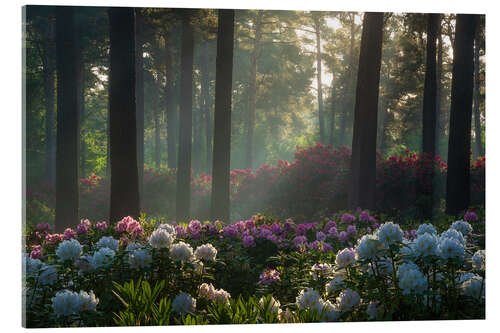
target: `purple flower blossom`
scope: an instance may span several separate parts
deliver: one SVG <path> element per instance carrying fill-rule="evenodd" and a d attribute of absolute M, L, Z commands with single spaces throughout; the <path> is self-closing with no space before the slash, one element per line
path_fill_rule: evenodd
<path fill-rule="evenodd" d="M 324 234 L 322 231 L 318 231 L 316 234 L 316 239 L 319 241 L 324 241 L 326 238 L 325 232 Z"/>
<path fill-rule="evenodd" d="M 67 228 L 64 232 L 63 236 L 65 240 L 67 240 L 71 239 L 76 238 L 76 233 L 71 228 Z"/>
<path fill-rule="evenodd" d="M 357 230 L 355 225 L 349 225 L 346 230 L 349 235 L 353 235 L 353 236 L 357 235 Z"/>
<path fill-rule="evenodd" d="M 238 232 L 237 228 L 233 225 L 228 225 L 223 228 L 224 236 L 227 237 L 234 238 L 238 236 Z"/>
<path fill-rule="evenodd" d="M 283 229 L 279 223 L 273 223 L 270 228 L 271 228 L 271 231 L 276 234 L 280 234 L 283 230 Z"/>
<path fill-rule="evenodd" d="M 323 230 L 326 232 L 327 232 L 333 227 L 337 228 L 337 225 L 335 221 L 329 220 L 331 221 L 328 221 L 325 225 Z"/>
<path fill-rule="evenodd" d="M 107 226 L 107 222 L 105 221 L 100 222 L 96 223 L 96 228 L 104 231 L 105 229 L 106 231 Z"/>
<path fill-rule="evenodd" d="M 193 220 L 191 221 L 190 221 L 187 228 L 187 232 L 192 235 L 192 234 L 201 232 L 202 226 L 202 225 L 200 221 L 198 220 Z"/>
<path fill-rule="evenodd" d="M 34 245 L 30 254 L 30 258 L 35 259 L 40 259 L 42 254 L 42 249 L 41 245 Z"/>
<path fill-rule="evenodd" d="M 265 285 L 269 285 L 276 282 L 280 281 L 280 274 L 277 270 L 273 269 L 266 269 L 262 274 L 261 272 L 259 283 Z"/>
<path fill-rule="evenodd" d="M 323 243 L 323 250 L 324 252 L 333 251 L 333 247 L 328 243 Z"/>
<path fill-rule="evenodd" d="M 245 228 L 249 229 L 253 229 L 255 227 L 255 223 L 254 220 L 247 220 L 243 223 L 245 223 Z"/>
<path fill-rule="evenodd" d="M 304 236 L 296 236 L 293 240 L 294 246 L 296 247 L 300 247 L 298 246 L 303 245 L 307 243 L 307 238 Z"/>
<path fill-rule="evenodd" d="M 370 221 L 370 217 L 371 217 L 368 211 L 364 211 L 359 214 L 359 219 L 360 221 L 364 221 L 366 222 Z"/>
<path fill-rule="evenodd" d="M 349 224 L 355 221 L 356 217 L 348 213 L 344 213 L 341 217 L 341 222 L 345 224 Z"/>
<path fill-rule="evenodd" d="M 476 213 L 472 211 L 467 211 L 464 216 L 464 220 L 468 222 L 478 221 L 478 217 Z"/>
<path fill-rule="evenodd" d="M 330 238 L 337 237 L 339 236 L 339 234 L 336 227 L 331 227 L 328 231 L 327 235 L 329 239 Z"/>
<path fill-rule="evenodd" d="M 176 227 L 175 225 L 176 236 L 181 237 L 182 237 L 186 236 L 187 232 L 186 233 L 186 228 L 182 227 L 184 226 L 178 225 Z"/>
<path fill-rule="evenodd" d="M 250 235 L 244 235 L 242 239 L 243 247 L 246 248 L 250 247 L 254 247 L 255 245 L 254 237 Z"/>
<path fill-rule="evenodd" d="M 341 242 L 346 242 L 349 236 L 349 234 L 347 232 L 344 231 L 340 232 L 340 233 L 338 237 Z"/>

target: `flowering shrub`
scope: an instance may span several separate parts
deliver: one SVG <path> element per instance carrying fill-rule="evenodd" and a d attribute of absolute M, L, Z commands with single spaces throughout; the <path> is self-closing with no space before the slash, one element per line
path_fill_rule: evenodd
<path fill-rule="evenodd" d="M 485 252 L 481 240 L 484 231 L 483 213 L 468 211 L 460 222 L 447 217 L 423 225 L 403 224 L 382 220 L 367 211 L 360 210 L 340 214 L 314 222 L 297 224 L 291 219 L 281 221 L 258 214 L 251 219 L 224 226 L 218 221 L 163 224 L 158 221 L 126 217 L 114 224 L 84 220 L 73 229 L 68 228 L 64 234 L 54 234 L 46 224 L 39 224 L 36 231 L 28 232 L 23 264 L 26 323 L 28 327 L 250 323 L 385 320 L 484 318 L 485 272 Z M 414 229 L 403 230 L 407 225 Z"/>

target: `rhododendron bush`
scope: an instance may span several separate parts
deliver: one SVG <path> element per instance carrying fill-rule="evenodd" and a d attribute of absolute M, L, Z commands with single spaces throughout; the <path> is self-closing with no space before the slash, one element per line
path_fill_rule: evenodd
<path fill-rule="evenodd" d="M 22 290 L 27 327 L 198 324 L 252 323 L 295 323 L 299 322 L 484 318 L 485 287 L 484 211 L 468 211 L 460 221 L 444 215 L 422 225 L 414 221 L 393 220 L 359 209 L 353 212 L 343 212 L 311 222 L 275 219 L 260 215 L 231 224 L 193 220 L 188 223 L 167 223 L 162 220 L 126 217 L 116 223 L 83 221 L 61 234 L 54 233 L 50 225 L 41 223 L 27 233 L 23 257 L 23 270 L 26 279 Z"/>
<path fill-rule="evenodd" d="M 341 209 L 347 208 L 351 151 L 347 148 L 333 149 L 329 146 L 318 144 L 311 147 L 298 149 L 292 162 L 279 160 L 276 165 L 263 164 L 256 171 L 235 169 L 231 171 L 230 181 L 232 216 L 233 221 L 261 212 L 283 218 L 311 219 L 334 213 Z M 418 211 L 427 198 L 418 192 L 419 188 L 427 189 L 430 185 L 428 178 L 429 172 L 434 171 L 434 207 L 438 208 L 444 199 L 447 165 L 437 156 L 431 159 L 423 155 L 407 151 L 402 155 L 394 155 L 387 158 L 377 154 L 377 211 L 394 215 L 400 214 L 412 217 L 418 216 Z M 148 215 L 173 219 L 175 211 L 175 191 L 176 175 L 175 170 L 167 169 L 157 170 L 145 168 L 143 189 L 141 200 L 141 210 Z M 106 179 L 94 175 L 80 180 L 80 216 L 96 220 L 108 218 L 109 196 L 109 184 Z M 55 204 L 54 189 L 44 184 L 39 184 L 27 190 L 27 223 L 33 225 L 41 221 L 52 222 Z M 209 217 L 209 212 L 211 189 L 211 176 L 204 174 L 192 175 L 192 192 L 191 215 L 201 219 Z M 485 160 L 483 156 L 471 164 L 471 203 L 476 206 L 484 205 L 485 181 Z"/>

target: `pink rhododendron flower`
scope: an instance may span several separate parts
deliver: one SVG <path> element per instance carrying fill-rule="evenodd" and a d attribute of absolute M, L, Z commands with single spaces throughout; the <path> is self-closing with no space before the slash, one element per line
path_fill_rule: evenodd
<path fill-rule="evenodd" d="M 74 232 L 71 228 L 67 228 L 64 232 L 64 236 L 63 234 L 64 240 L 68 240 L 71 239 L 76 238 L 77 234 L 76 236 L 75 230 Z"/>
<path fill-rule="evenodd" d="M 100 230 L 104 230 L 103 231 L 107 229 L 107 222 L 105 221 L 100 222 L 96 223 L 96 228 Z"/>
<path fill-rule="evenodd" d="M 280 274 L 277 270 L 273 269 L 266 269 L 262 274 L 261 272 L 259 283 L 265 285 L 269 285 L 276 282 L 280 281 Z"/>

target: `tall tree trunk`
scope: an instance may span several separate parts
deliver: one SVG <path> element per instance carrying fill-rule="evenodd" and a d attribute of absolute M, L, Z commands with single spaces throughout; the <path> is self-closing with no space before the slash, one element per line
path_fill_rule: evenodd
<path fill-rule="evenodd" d="M 57 137 L 56 160 L 56 203 L 55 226 L 58 232 L 64 231 L 66 227 L 73 226 L 78 223 L 79 186 L 78 175 L 79 116 L 78 93 L 77 84 L 79 80 L 78 61 L 78 50 L 73 7 L 60 6 L 56 8 L 56 58 L 58 78 L 57 83 Z"/>
<path fill-rule="evenodd" d="M 330 132 L 330 138 L 329 143 L 334 149 L 335 140 L 335 136 L 334 138 L 335 132 L 335 103 L 336 103 L 335 96 L 336 92 L 335 81 L 335 77 L 333 76 L 332 80 L 331 95 L 330 114 L 331 112 Z"/>
<path fill-rule="evenodd" d="M 201 92 L 203 103 L 203 111 L 205 123 L 205 129 L 206 141 L 205 139 L 207 158 L 207 173 L 211 173 L 212 155 L 212 151 L 213 127 L 211 113 L 211 105 L 209 96 L 210 86 L 209 76 L 208 55 L 208 41 L 203 41 L 203 49 L 201 63 L 201 73 L 202 77 L 201 84 Z"/>
<path fill-rule="evenodd" d="M 167 131 L 167 154 L 168 159 L 167 163 L 169 168 L 173 169 L 177 167 L 177 112 L 175 100 L 175 76 L 173 68 L 173 60 L 172 53 L 174 32 L 177 30 L 175 30 L 167 35 L 166 41 L 167 40 L 165 51 L 166 61 L 166 88 L 165 92 L 167 111 L 166 109 Z"/>
<path fill-rule="evenodd" d="M 154 129 L 155 145 L 154 143 L 155 151 L 154 155 L 155 165 L 156 169 L 160 169 L 161 165 L 161 151 L 160 130 L 161 132 L 160 123 L 160 116 L 159 93 L 159 84 L 156 80 L 152 75 L 153 94 L 152 99 L 153 103 L 153 111 Z"/>
<path fill-rule="evenodd" d="M 246 139 L 247 141 L 245 166 L 248 168 L 253 168 L 254 158 L 254 130 L 255 124 L 256 102 L 256 85 L 257 63 L 260 53 L 261 46 L 260 43 L 262 35 L 262 21 L 264 13 L 264 10 L 259 10 L 256 19 L 254 23 L 255 27 L 255 35 L 252 53 L 251 56 L 251 64 L 249 82 L 249 105 L 246 124 Z"/>
<path fill-rule="evenodd" d="M 473 112 L 474 116 L 475 142 L 475 154 L 476 158 L 480 156 L 484 156 L 484 153 L 482 143 L 482 138 L 480 116 L 480 73 L 479 69 L 480 63 L 479 64 L 480 54 L 480 30 L 477 25 L 476 30 L 474 44 L 474 97 L 473 95 L 474 103 L 474 107 Z"/>
<path fill-rule="evenodd" d="M 110 99 L 111 83 L 110 85 L 111 79 L 111 72 L 112 71 L 108 70 L 108 88 L 107 86 L 108 94 L 107 110 L 106 121 L 106 135 L 107 139 L 106 156 L 106 177 L 109 181 L 111 178 L 111 160 L 110 158 L 111 154 L 111 150 L 110 145 L 111 147 L 110 128 Z"/>
<path fill-rule="evenodd" d="M 85 130 L 83 129 L 85 122 L 86 118 L 85 97 L 85 72 L 84 65 L 82 62 L 81 67 L 81 79 L 79 85 L 79 94 L 80 116 L 80 128 L 81 132 L 80 141 L 80 177 L 85 177 L 87 172 L 86 167 L 86 151 Z"/>
<path fill-rule="evenodd" d="M 354 122 L 352 146 L 351 173 L 351 179 L 349 201 L 351 208 L 361 207 L 371 209 L 375 208 L 376 148 L 378 99 L 379 89 L 384 13 L 365 13 L 363 21 L 363 27 L 360 51 L 354 117 Z"/>
<path fill-rule="evenodd" d="M 136 55 L 135 62 L 136 84 L 136 114 L 137 136 L 137 156 L 138 168 L 139 192 L 142 195 L 144 167 L 144 83 L 143 60 L 143 24 L 144 19 L 141 12 L 141 8 L 135 8 L 136 32 L 135 34 L 136 38 L 135 45 Z"/>
<path fill-rule="evenodd" d="M 345 139 L 346 133 L 347 127 L 346 129 L 347 124 L 351 125 L 351 121 L 352 107 L 352 92 L 354 85 L 354 61 L 355 57 L 354 53 L 355 31 L 355 15 L 353 12 L 351 15 L 350 36 L 349 71 L 348 80 L 344 92 L 344 97 L 343 110 L 341 120 L 340 136 L 339 141 L 340 146 L 344 146 L 346 144 Z"/>
<path fill-rule="evenodd" d="M 135 21 L 133 8 L 126 8 L 114 7 L 109 9 L 110 41 L 110 142 L 111 182 L 110 205 L 110 223 L 114 223 L 126 216 L 139 218 L 140 204 L 137 156 L 137 136 L 135 86 Z"/>
<path fill-rule="evenodd" d="M 182 17 L 181 69 L 181 78 L 180 87 L 181 91 L 180 102 L 180 121 L 179 144 L 176 197 L 176 220 L 179 222 L 188 220 L 190 215 L 191 179 L 191 159 L 192 137 L 192 126 L 193 70 L 193 58 L 194 48 L 193 29 L 190 22 L 191 10 L 182 10 Z"/>
<path fill-rule="evenodd" d="M 199 173 L 201 168 L 201 164 L 202 158 L 201 159 L 202 147 L 202 135 L 201 131 L 202 117 L 202 98 L 201 94 L 198 90 L 195 83 L 193 81 L 193 98 L 195 101 L 197 96 L 199 108 L 193 107 L 193 146 L 192 151 L 193 155 L 192 162 L 192 167 L 195 174 Z"/>
<path fill-rule="evenodd" d="M 47 183 L 53 186 L 55 185 L 56 155 L 56 145 L 54 129 L 55 125 L 54 119 L 55 113 L 55 64 L 53 55 L 55 54 L 55 22 L 54 17 L 50 16 L 48 19 L 48 33 L 44 41 L 45 43 L 44 47 L 45 55 L 41 55 L 43 59 L 43 65 L 44 98 L 46 115 L 45 132 L 46 139 L 45 154 L 45 178 Z"/>
<path fill-rule="evenodd" d="M 436 154 L 441 156 L 440 144 L 439 146 L 441 135 L 443 133 L 442 126 L 443 123 L 442 120 L 441 104 L 442 94 L 443 65 L 443 51 L 442 28 L 442 18 L 440 14 L 438 29 L 438 35 L 437 64 L 436 75 L 437 79 L 436 90 L 436 129 L 435 140 Z"/>
<path fill-rule="evenodd" d="M 213 176 L 211 215 L 212 220 L 220 219 L 226 223 L 230 223 L 230 158 L 231 126 L 231 103 L 232 81 L 234 37 L 234 10 L 219 9 L 218 18 L 217 50 L 216 69 L 215 113 L 214 120 L 214 136 Z"/>
<path fill-rule="evenodd" d="M 436 114 L 436 106 L 437 102 L 436 95 L 437 80 L 436 69 L 436 42 L 438 31 L 440 14 L 428 14 L 427 36 L 426 57 L 426 68 L 424 86 L 422 127 L 423 131 L 422 136 L 422 151 L 425 156 L 421 162 L 423 167 L 427 163 L 432 163 L 435 154 Z M 419 201 L 417 204 L 420 208 L 422 217 L 427 219 L 432 218 L 433 200 L 433 183 L 434 173 L 433 167 L 429 168 L 422 167 L 424 173 L 423 178 L 424 183 L 417 184 L 419 192 Z"/>
<path fill-rule="evenodd" d="M 450 119 L 450 131 L 448 149 L 448 168 L 446 188 L 446 213 L 452 215 L 457 215 L 462 211 L 468 208 L 470 201 L 470 155 L 471 125 L 473 94 L 473 74 L 474 66 L 473 61 L 474 53 L 473 46 L 477 15 L 463 14 L 458 14 L 456 21 L 455 40 L 453 62 Z"/>
<path fill-rule="evenodd" d="M 314 23 L 316 39 L 316 54 L 317 72 L 317 76 L 318 110 L 318 114 L 320 134 L 320 140 L 323 144 L 326 142 L 325 133 L 324 117 L 323 106 L 322 81 L 321 47 L 320 18 L 316 15 L 313 14 Z"/>

